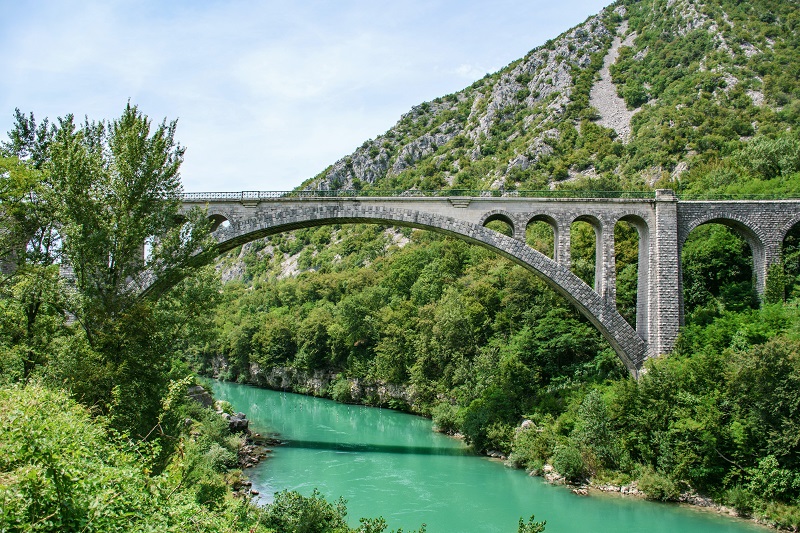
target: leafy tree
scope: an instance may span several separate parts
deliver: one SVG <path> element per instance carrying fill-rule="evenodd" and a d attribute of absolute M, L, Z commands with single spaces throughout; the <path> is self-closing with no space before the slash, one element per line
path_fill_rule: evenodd
<path fill-rule="evenodd" d="M 71 387 L 78 398 L 111 414 L 119 428 L 144 436 L 156 423 L 171 364 L 170 346 L 178 324 L 170 331 L 164 312 L 156 313 L 152 302 L 141 299 L 139 282 L 149 270 L 156 280 L 181 274 L 201 245 L 207 244 L 208 226 L 199 213 L 190 213 L 186 225 L 178 225 L 181 189 L 178 171 L 185 150 L 175 142 L 175 121 L 152 129 L 151 121 L 129 102 L 119 119 L 108 122 L 88 122 L 78 127 L 71 114 L 52 125 L 45 121 L 37 127 L 32 115 L 15 114 L 17 122 L 2 150 L 23 160 L 3 159 L 2 208 L 12 231 L 3 234 L 2 252 L 15 260 L 13 300 L 2 299 L 6 314 L 20 313 L 26 328 L 10 341 L 17 353 L 23 351 L 23 378 L 44 361 L 46 351 L 56 354 L 54 364 L 42 369 L 45 375 Z M 66 311 L 79 327 L 81 333 L 52 345 L 42 329 L 64 328 L 63 315 Z M 68 274 L 70 289 L 62 291 L 57 260 Z M 145 261 L 144 243 L 151 243 L 151 256 Z M 53 317 L 43 322 L 39 316 Z"/>
<path fill-rule="evenodd" d="M 0 336 L 12 347 L 13 359 L 19 361 L 21 378 L 27 379 L 36 367 L 46 361 L 49 342 L 55 337 L 63 322 L 62 314 L 64 300 L 59 278 L 60 239 L 57 230 L 57 221 L 53 212 L 54 188 L 46 173 L 33 167 L 32 163 L 21 160 L 16 156 L 0 157 L 0 220 L 3 230 L 0 234 L 0 261 L 2 268 L 0 279 L 0 306 L 2 313 L 0 324 Z"/>

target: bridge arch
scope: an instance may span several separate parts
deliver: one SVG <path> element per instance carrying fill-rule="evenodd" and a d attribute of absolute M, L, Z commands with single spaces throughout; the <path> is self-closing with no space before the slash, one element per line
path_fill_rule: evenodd
<path fill-rule="evenodd" d="M 207 217 L 211 222 L 211 231 L 214 232 L 222 226 L 227 222 L 229 222 L 228 218 L 223 215 L 224 214 L 217 213 L 211 214 Z"/>
<path fill-rule="evenodd" d="M 490 222 L 499 221 L 506 224 L 510 227 L 511 236 L 516 236 L 518 231 L 518 225 L 513 215 L 503 210 L 493 210 L 484 214 L 480 221 L 480 225 L 486 227 Z"/>
<path fill-rule="evenodd" d="M 798 224 L 800 224 L 800 214 L 798 214 L 789 219 L 788 221 L 783 224 L 779 231 L 779 242 L 783 243 L 791 230 Z"/>
<path fill-rule="evenodd" d="M 205 250 L 195 257 L 195 264 L 210 262 L 213 258 L 238 246 L 262 237 L 303 228 L 346 223 L 374 223 L 430 230 L 488 248 L 533 272 L 569 301 L 597 328 L 632 374 L 637 375 L 648 355 L 646 343 L 617 311 L 614 306 L 610 306 L 591 288 L 566 268 L 520 241 L 479 225 L 432 213 L 381 206 L 364 206 L 342 202 L 302 209 L 297 207 L 280 207 L 260 212 L 241 220 L 232 220 L 227 228 L 221 226 L 213 235 L 218 243 L 214 250 Z M 177 280 L 168 278 L 162 283 L 142 284 L 144 296 L 160 293 Z"/>
<path fill-rule="evenodd" d="M 755 290 L 759 295 L 763 294 L 766 281 L 766 266 L 769 259 L 767 256 L 766 243 L 771 241 L 763 232 L 760 226 L 754 223 L 748 218 L 735 213 L 719 213 L 711 212 L 691 219 L 679 232 L 678 249 L 680 253 L 690 233 L 699 226 L 707 224 L 718 224 L 728 227 L 745 240 L 749 246 L 752 254 L 753 272 L 755 276 Z"/>

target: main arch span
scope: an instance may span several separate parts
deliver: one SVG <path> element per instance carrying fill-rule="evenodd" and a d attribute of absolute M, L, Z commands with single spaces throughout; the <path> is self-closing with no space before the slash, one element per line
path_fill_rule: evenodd
<path fill-rule="evenodd" d="M 752 201 L 679 201 L 671 190 L 660 190 L 653 193 L 612 193 L 590 198 L 543 197 L 493 191 L 471 196 L 417 195 L 390 195 L 368 196 L 350 191 L 297 191 L 281 193 L 250 192 L 234 193 L 185 193 L 183 208 L 201 207 L 216 226 L 213 235 L 217 243 L 216 255 L 261 237 L 297 229 L 330 224 L 367 223 L 419 228 L 449 235 L 492 250 L 535 273 L 570 302 L 599 329 L 632 374 L 637 375 L 647 357 L 669 353 L 673 349 L 682 319 L 680 252 L 689 231 L 701 224 L 717 221 L 728 225 L 744 236 L 754 253 L 755 288 L 763 293 L 767 267 L 780 259 L 780 245 L 786 232 L 800 219 L 800 200 Z M 614 227 L 619 220 L 629 222 L 639 233 L 637 320 L 635 330 L 616 310 L 616 278 Z M 597 233 L 595 287 L 590 287 L 570 271 L 570 225 L 577 220 L 589 222 Z M 525 244 L 525 228 L 532 221 L 545 221 L 554 229 L 554 258 L 549 258 Z M 512 226 L 511 238 L 483 226 L 491 220 L 501 220 Z"/>

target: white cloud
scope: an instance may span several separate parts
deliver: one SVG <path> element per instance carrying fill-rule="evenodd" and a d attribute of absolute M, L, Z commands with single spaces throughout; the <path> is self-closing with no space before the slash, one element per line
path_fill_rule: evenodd
<path fill-rule="evenodd" d="M 452 70 L 452 72 L 459 76 L 468 80 L 476 80 L 483 77 L 488 73 L 496 69 L 485 69 L 469 64 L 463 64 Z"/>

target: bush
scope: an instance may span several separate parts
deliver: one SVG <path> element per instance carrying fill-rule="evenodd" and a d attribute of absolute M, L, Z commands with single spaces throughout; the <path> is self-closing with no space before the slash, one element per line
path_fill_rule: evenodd
<path fill-rule="evenodd" d="M 680 491 L 676 483 L 671 479 L 665 475 L 646 466 L 639 475 L 638 488 L 643 491 L 648 499 L 662 501 L 677 501 L 680 495 Z"/>
<path fill-rule="evenodd" d="M 758 494 L 765 499 L 770 500 L 777 500 L 788 502 L 792 497 L 800 488 L 800 476 L 790 470 L 782 468 L 774 455 L 770 455 L 760 460 L 757 467 L 750 472 L 750 481 L 748 487 L 754 494 Z"/>
<path fill-rule="evenodd" d="M 436 405 L 431 412 L 434 425 L 436 430 L 450 435 L 457 433 L 463 421 L 457 406 L 446 402 L 443 402 Z"/>
<path fill-rule="evenodd" d="M 284 491 L 277 493 L 274 502 L 268 507 L 265 519 L 265 526 L 284 533 L 322 533 L 330 531 L 349 531 L 346 520 L 346 508 L 344 500 L 340 499 L 335 505 L 325 501 L 316 489 L 311 496 L 305 497 L 296 492 Z"/>
<path fill-rule="evenodd" d="M 536 427 L 522 428 L 517 429 L 512 444 L 512 452 L 508 460 L 516 466 L 521 466 L 529 470 L 536 472 L 540 471 L 545 461 L 553 455 L 556 437 L 552 430 L 552 417 L 548 416 L 545 420 L 543 428 Z"/>
<path fill-rule="evenodd" d="M 555 469 L 568 481 L 573 483 L 582 481 L 588 475 L 588 470 L 581 454 L 575 447 L 568 445 L 558 445 L 555 449 L 552 462 Z"/>
<path fill-rule="evenodd" d="M 754 506 L 754 497 L 752 493 L 744 488 L 740 484 L 726 491 L 725 500 L 727 504 L 734 508 L 739 516 L 746 517 L 752 514 Z"/>
<path fill-rule="evenodd" d="M 234 453 L 215 442 L 211 444 L 210 448 L 205 452 L 205 458 L 213 470 L 217 472 L 223 472 L 230 468 L 237 466 L 237 454 Z"/>
<path fill-rule="evenodd" d="M 764 511 L 764 516 L 771 524 L 780 529 L 796 531 L 800 528 L 800 508 L 776 502 L 774 502 L 767 505 Z"/>
<path fill-rule="evenodd" d="M 330 385 L 330 397 L 334 400 L 341 403 L 350 403 L 353 401 L 350 381 L 343 377 L 340 377 Z"/>

